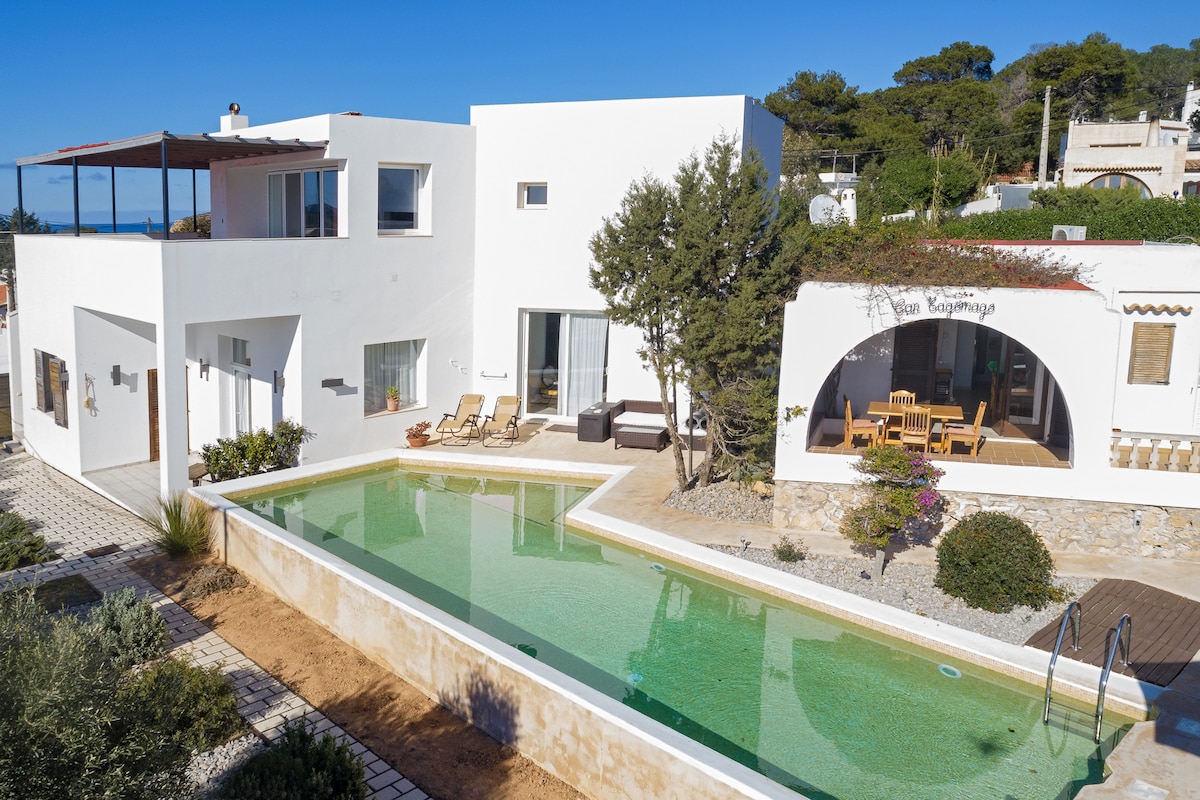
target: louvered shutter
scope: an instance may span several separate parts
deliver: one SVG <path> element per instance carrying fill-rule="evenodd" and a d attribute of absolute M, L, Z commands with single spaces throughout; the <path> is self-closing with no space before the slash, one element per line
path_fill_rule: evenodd
<path fill-rule="evenodd" d="M 1171 358 L 1175 325 L 1163 323 L 1139 323 L 1133 323 L 1133 330 L 1128 377 L 1128 384 L 1150 384 L 1165 385 L 1169 383 Z"/>
<path fill-rule="evenodd" d="M 65 364 L 60 358 L 53 357 L 49 358 L 50 389 L 52 397 L 54 417 L 56 424 L 62 427 L 67 427 L 66 376 Z"/>
<path fill-rule="evenodd" d="M 44 359 L 42 351 L 35 349 L 34 354 L 36 385 L 36 406 L 39 411 L 47 411 L 46 401 L 44 366 Z"/>

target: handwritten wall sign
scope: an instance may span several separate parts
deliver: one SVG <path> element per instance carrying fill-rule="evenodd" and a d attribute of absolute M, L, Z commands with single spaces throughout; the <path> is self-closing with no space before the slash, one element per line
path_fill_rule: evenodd
<path fill-rule="evenodd" d="M 942 299 L 934 295 L 927 295 L 925 299 L 927 313 L 933 315 L 944 315 L 947 319 L 957 314 L 967 314 L 977 316 L 979 321 L 983 322 L 986 317 L 995 313 L 995 304 L 966 300 Z M 921 313 L 921 303 L 896 299 L 891 302 L 893 312 L 899 317 L 915 316 Z"/>

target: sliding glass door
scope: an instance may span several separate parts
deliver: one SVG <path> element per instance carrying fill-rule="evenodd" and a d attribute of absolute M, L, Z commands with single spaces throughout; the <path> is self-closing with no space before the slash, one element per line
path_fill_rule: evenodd
<path fill-rule="evenodd" d="M 607 345 L 608 320 L 601 314 L 566 312 L 531 312 L 525 314 L 525 396 L 527 412 L 570 417 L 593 404 L 604 400 L 606 391 Z"/>

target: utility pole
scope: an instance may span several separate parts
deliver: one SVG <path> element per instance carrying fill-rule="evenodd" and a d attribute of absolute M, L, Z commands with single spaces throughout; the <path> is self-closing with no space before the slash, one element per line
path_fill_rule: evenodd
<path fill-rule="evenodd" d="M 1047 169 L 1050 127 L 1050 99 L 1051 87 L 1047 86 L 1045 92 L 1039 165 L 1038 188 L 1045 189 L 1047 181 Z"/>

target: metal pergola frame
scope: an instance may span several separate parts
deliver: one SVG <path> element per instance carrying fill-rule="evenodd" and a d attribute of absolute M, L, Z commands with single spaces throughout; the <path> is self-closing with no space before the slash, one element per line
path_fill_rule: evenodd
<path fill-rule="evenodd" d="M 196 230 L 196 170 L 210 169 L 212 162 L 304 152 L 325 152 L 328 141 L 312 142 L 266 138 L 244 138 L 238 135 L 226 136 L 173 134 L 164 131 L 133 138 L 67 148 L 51 153 L 17 159 L 18 233 L 23 233 L 24 212 L 23 205 L 22 167 L 48 165 L 71 166 L 73 183 L 74 235 L 80 236 L 78 167 L 110 167 L 111 173 L 113 230 L 116 231 L 116 204 L 115 167 L 144 168 L 160 168 L 162 173 L 163 215 L 163 239 L 170 239 L 168 169 L 190 169 L 192 174 L 193 230 Z"/>

